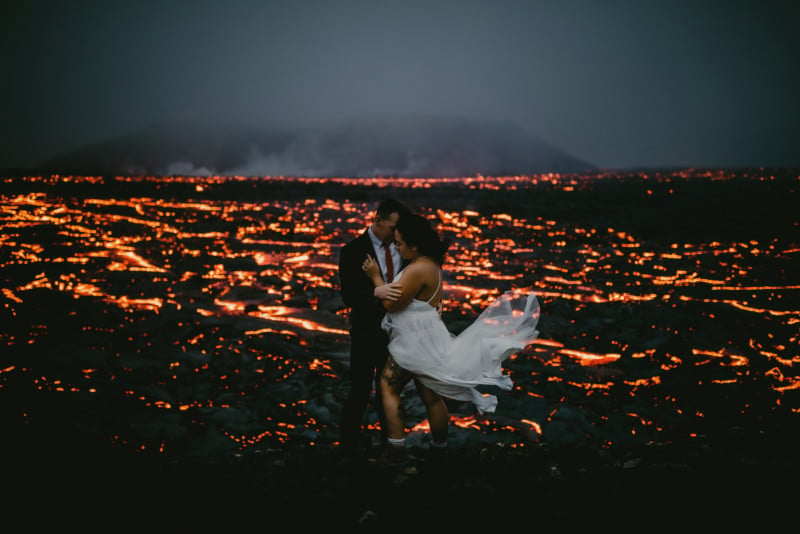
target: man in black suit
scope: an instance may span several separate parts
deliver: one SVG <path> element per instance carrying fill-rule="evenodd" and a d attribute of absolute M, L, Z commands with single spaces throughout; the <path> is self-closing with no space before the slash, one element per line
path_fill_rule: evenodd
<path fill-rule="evenodd" d="M 377 289 L 361 268 L 368 255 L 378 260 L 384 280 L 390 281 L 406 265 L 394 243 L 395 229 L 399 217 L 409 209 L 395 199 L 386 199 L 379 204 L 369 227 L 359 236 L 342 247 L 339 262 L 339 273 L 341 292 L 345 305 L 350 308 L 350 388 L 348 397 L 343 407 L 340 425 L 340 442 L 344 453 L 354 453 L 358 449 L 362 426 L 362 419 L 374 385 L 376 391 L 375 400 L 379 421 L 382 444 L 386 443 L 387 433 L 379 388 L 381 373 L 388 356 L 388 334 L 380 327 L 385 311 L 376 293 Z"/>

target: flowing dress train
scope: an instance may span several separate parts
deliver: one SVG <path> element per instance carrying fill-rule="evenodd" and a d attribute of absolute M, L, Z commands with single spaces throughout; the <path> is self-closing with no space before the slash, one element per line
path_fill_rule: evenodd
<path fill-rule="evenodd" d="M 533 293 L 507 291 L 492 302 L 475 321 L 457 336 L 449 332 L 437 311 L 429 302 L 412 299 L 408 306 L 398 312 L 386 314 L 381 325 L 390 334 L 389 351 L 398 365 L 414 374 L 425 386 L 447 398 L 472 402 L 481 413 L 493 413 L 497 405 L 497 396 L 489 394 L 483 394 L 475 388 L 481 385 L 495 386 L 508 391 L 513 387 L 512 379 L 501 371 L 504 360 L 536 339 L 538 332 L 536 328 L 540 312 L 538 301 Z M 401 277 L 402 271 L 395 278 L 395 282 Z"/>

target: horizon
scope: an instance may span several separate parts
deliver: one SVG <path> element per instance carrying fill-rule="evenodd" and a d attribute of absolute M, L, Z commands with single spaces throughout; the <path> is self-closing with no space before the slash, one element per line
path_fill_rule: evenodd
<path fill-rule="evenodd" d="M 470 125 L 480 132 L 482 128 L 508 128 L 529 135 L 524 129 L 510 121 L 490 120 L 482 123 L 476 118 L 435 116 L 393 117 L 376 115 L 358 120 L 353 118 L 327 124 L 316 130 L 310 127 L 300 127 L 283 131 L 261 127 L 254 123 L 244 124 L 231 121 L 185 117 L 176 121 L 153 124 L 139 132 L 117 136 L 88 145 L 68 154 L 61 154 L 39 165 L 25 168 L 0 168 L 0 176 L 8 178 L 53 176 L 72 177 L 114 176 L 125 177 L 249 178 L 302 179 L 381 179 L 385 178 L 467 180 L 478 178 L 523 177 L 535 178 L 544 176 L 585 177 L 613 174 L 623 177 L 628 174 L 647 173 L 663 174 L 703 171 L 795 171 L 799 166 L 764 165 L 760 166 L 650 166 L 646 165 L 614 168 L 598 167 L 563 152 L 532 135 L 524 139 L 532 142 L 531 152 L 546 150 L 544 157 L 559 157 L 562 164 L 571 162 L 573 168 L 514 169 L 497 172 L 462 167 L 461 172 L 452 173 L 381 169 L 371 173 L 359 167 L 351 172 L 316 172 L 309 169 L 314 165 L 305 161 L 303 170 L 298 171 L 297 154 L 307 147 L 296 148 L 300 141 L 330 142 L 334 138 L 340 145 L 344 136 L 351 134 L 367 138 L 366 145 L 350 143 L 349 148 L 364 158 L 364 153 L 394 151 L 394 155 L 409 150 L 406 146 L 381 146 L 369 129 L 380 122 L 382 127 L 392 120 L 396 120 L 407 139 L 423 133 L 430 137 L 432 131 Z M 237 145 L 238 154 L 250 153 L 251 158 L 236 169 L 217 168 L 180 156 L 169 160 L 158 168 L 109 168 L 109 163 L 99 161 L 110 153 L 144 153 L 149 159 L 154 156 L 147 150 L 142 151 L 141 143 L 145 143 L 163 153 L 167 144 L 162 137 L 174 135 L 177 130 L 187 130 L 187 136 L 201 141 L 190 146 L 197 153 L 202 153 L 209 146 L 246 131 L 254 138 L 264 134 L 291 136 L 291 153 L 266 153 L 255 143 Z M 470 148 L 468 142 L 437 139 L 426 149 L 436 151 L 436 144 L 449 150 Z M 507 146 L 484 146 L 494 157 Z M 168 139 L 186 150 L 186 138 Z M 314 145 L 312 156 L 318 160 L 325 155 Z M 76 158 L 80 163 L 67 168 L 60 165 Z M 275 162 L 289 160 L 289 166 L 283 167 Z M 390 137 L 398 139 L 398 131 L 394 128 Z M 457 133 L 464 138 L 464 130 Z M 233 152 L 225 152 L 229 158 Z M 412 132 L 402 130 L 410 127 Z"/>

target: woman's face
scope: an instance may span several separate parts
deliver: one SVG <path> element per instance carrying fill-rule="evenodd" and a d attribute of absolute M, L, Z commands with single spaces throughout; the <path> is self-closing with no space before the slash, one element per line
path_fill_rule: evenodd
<path fill-rule="evenodd" d="M 407 260 L 411 260 L 415 259 L 419 255 L 416 247 L 408 247 L 400 231 L 395 230 L 395 243 L 402 257 Z"/>

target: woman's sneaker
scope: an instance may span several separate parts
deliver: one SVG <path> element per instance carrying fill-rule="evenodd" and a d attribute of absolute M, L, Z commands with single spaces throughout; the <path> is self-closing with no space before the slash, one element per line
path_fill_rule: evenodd
<path fill-rule="evenodd" d="M 385 444 L 377 457 L 371 460 L 378 465 L 390 467 L 400 467 L 408 465 L 414 458 L 405 446 L 398 446 L 389 444 Z"/>

